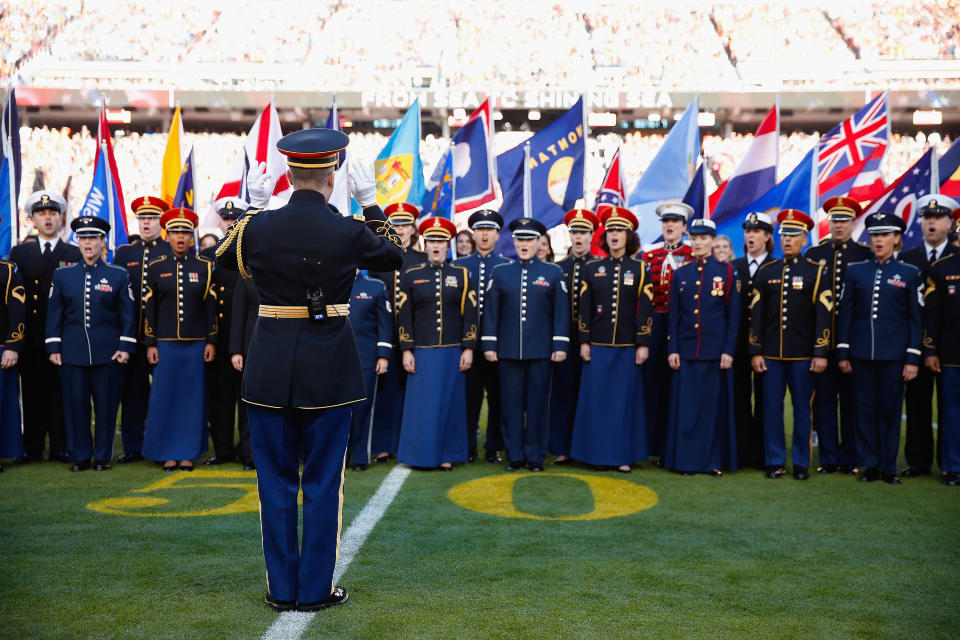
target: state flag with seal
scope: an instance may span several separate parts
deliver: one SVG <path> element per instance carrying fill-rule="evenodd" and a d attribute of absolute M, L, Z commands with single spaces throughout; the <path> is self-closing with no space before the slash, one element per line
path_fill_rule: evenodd
<path fill-rule="evenodd" d="M 425 188 L 422 163 L 419 150 L 421 136 L 420 101 L 416 99 L 375 160 L 376 188 L 376 201 L 381 207 L 396 202 L 423 202 Z"/>

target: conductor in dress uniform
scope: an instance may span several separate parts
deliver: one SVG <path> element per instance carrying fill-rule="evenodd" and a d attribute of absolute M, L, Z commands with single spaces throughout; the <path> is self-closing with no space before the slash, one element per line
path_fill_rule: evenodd
<path fill-rule="evenodd" d="M 66 202 L 61 195 L 51 191 L 39 191 L 30 195 L 25 202 L 25 208 L 30 214 L 38 237 L 36 242 L 17 245 L 10 252 L 9 261 L 16 264 L 24 283 L 26 298 L 24 345 L 19 364 L 22 389 L 24 456 L 21 461 L 34 461 L 42 459 L 45 438 L 49 436 L 49 459 L 68 463 L 71 457 L 67 454 L 59 373 L 47 357 L 44 343 L 46 315 L 50 286 L 55 269 L 77 263 L 81 260 L 79 248 L 61 241 L 60 233 L 65 223 Z"/>
<path fill-rule="evenodd" d="M 526 464 L 530 471 L 542 471 L 547 449 L 551 362 L 560 363 L 566 358 L 569 345 L 568 297 L 562 271 L 559 266 L 541 261 L 536 255 L 539 239 L 547 233 L 546 227 L 536 219 L 520 217 L 510 223 L 510 227 L 518 260 L 496 266 L 487 285 L 487 310 L 481 325 L 481 347 L 487 362 L 498 362 L 501 385 L 503 432 L 508 462 L 506 471 L 520 470 Z"/>
<path fill-rule="evenodd" d="M 763 376 L 755 373 L 751 365 L 748 343 L 748 336 L 750 328 L 750 316 L 748 308 L 754 283 L 753 278 L 760 267 L 775 260 L 772 254 L 774 246 L 772 238 L 773 224 L 769 215 L 763 212 L 754 212 L 747 215 L 742 225 L 744 231 L 745 255 L 733 260 L 733 265 L 741 279 L 742 289 L 740 315 L 737 343 L 733 366 L 735 419 L 737 432 L 738 467 L 764 468 L 763 413 Z"/>
<path fill-rule="evenodd" d="M 827 369 L 820 375 L 814 376 L 813 424 L 819 436 L 819 452 L 820 464 L 817 469 L 818 473 L 832 473 L 838 471 L 852 475 L 856 470 L 856 405 L 853 395 L 852 380 L 850 376 L 842 374 L 837 366 L 836 349 L 837 321 L 844 273 L 849 264 L 868 260 L 873 256 L 869 248 L 853 240 L 854 220 L 862 214 L 860 203 L 844 196 L 827 199 L 823 206 L 829 221 L 830 239 L 808 250 L 805 255 L 809 259 L 825 267 L 824 279 L 831 290 L 834 304 L 831 314 L 831 334 L 834 338 L 831 344 Z"/>
<path fill-rule="evenodd" d="M 880 479 L 892 484 L 902 483 L 896 467 L 899 447 L 904 383 L 916 378 L 921 352 L 921 337 L 923 286 L 919 269 L 894 258 L 894 251 L 901 245 L 905 222 L 897 215 L 877 212 L 867 216 L 866 225 L 874 258 L 849 265 L 844 276 L 838 324 L 837 352 L 838 366 L 844 374 L 852 374 L 854 395 L 857 403 L 857 449 L 862 483 Z"/>
<path fill-rule="evenodd" d="M 943 395 L 940 376 L 926 367 L 920 367 L 916 378 L 906 384 L 905 396 L 906 410 L 906 430 L 904 452 L 908 466 L 900 472 L 902 477 L 915 477 L 929 474 L 934 456 L 933 419 L 933 391 L 937 389 L 938 406 Z M 960 206 L 953 198 L 939 194 L 931 194 L 918 199 L 917 206 L 921 219 L 921 227 L 924 239 L 922 243 L 901 253 L 899 259 L 918 268 L 925 282 L 932 264 L 943 257 L 956 253 L 958 249 L 948 242 L 948 235 L 953 227 L 950 212 Z"/>
<path fill-rule="evenodd" d="M 569 255 L 557 265 L 563 270 L 567 306 L 569 310 L 570 323 L 568 356 L 562 361 L 553 363 L 550 393 L 550 409 L 548 450 L 557 456 L 552 463 L 560 466 L 568 462 L 583 363 L 581 358 L 577 318 L 579 314 L 579 292 L 586 264 L 596 257 L 591 254 L 592 237 L 599 224 L 599 218 L 591 211 L 579 208 L 568 211 L 564 219 L 569 233 L 571 244 Z"/>
<path fill-rule="evenodd" d="M 0 334 L 3 338 L 2 356 L 0 356 L 0 458 L 19 458 L 24 455 L 20 406 L 19 381 L 17 368 L 20 352 L 23 347 L 25 291 L 15 264 L 0 259 L 0 285 L 5 293 L 0 300 Z M 4 470 L 0 464 L 0 471 Z"/>
<path fill-rule="evenodd" d="M 388 271 L 401 267 L 400 239 L 375 203 L 375 180 L 372 168 L 352 164 L 348 179 L 352 195 L 364 208 L 364 221 L 341 215 L 326 203 L 333 189 L 339 154 L 350 141 L 344 133 L 327 129 L 309 129 L 289 134 L 277 142 L 277 149 L 288 158 L 288 178 L 295 189 L 287 205 L 271 211 L 247 211 L 217 248 L 217 264 L 254 280 L 260 300 L 259 315 L 244 365 L 242 397 L 247 404 L 253 453 L 257 471 L 264 556 L 267 569 L 267 604 L 277 610 L 315 611 L 345 602 L 348 592 L 332 583 L 339 545 L 344 469 L 352 406 L 367 397 L 356 344 L 348 318 L 347 304 L 358 267 Z M 302 542 L 298 533 L 298 491 L 303 490 L 303 519 Z"/>
<path fill-rule="evenodd" d="M 467 418 L 468 462 L 477 457 L 477 435 L 484 392 L 486 390 L 488 411 L 485 450 L 485 459 L 489 462 L 501 461 L 497 452 L 504 449 L 501 425 L 501 401 L 498 363 L 489 361 L 484 358 L 476 358 L 471 368 L 466 372 L 467 394 Z M 477 291 L 478 325 L 482 327 L 484 312 L 486 306 L 486 290 L 494 268 L 512 261 L 494 250 L 503 225 L 503 218 L 496 212 L 488 208 L 472 213 L 468 220 L 468 224 L 472 230 L 477 248 L 474 253 L 454 261 L 454 265 L 466 267 Z"/>
<path fill-rule="evenodd" d="M 95 471 L 110 469 L 117 414 L 120 401 L 123 367 L 136 349 L 135 324 L 136 316 L 129 275 L 124 268 L 106 263 L 102 258 L 111 224 L 98 217 L 83 216 L 72 221 L 71 227 L 76 236 L 83 259 L 81 263 L 55 270 L 52 280 L 46 322 L 46 345 L 50 362 L 60 368 L 66 426 L 66 438 L 72 464 L 71 472 L 89 469 L 92 454 Z M 94 437 L 91 439 L 91 397 L 95 414 Z"/>
<path fill-rule="evenodd" d="M 807 480 L 812 459 L 810 407 L 814 390 L 814 377 L 826 368 L 831 342 L 833 291 L 825 276 L 825 267 L 804 257 L 802 251 L 814 222 L 802 211 L 787 209 L 779 212 L 778 219 L 783 258 L 762 266 L 754 275 L 750 306 L 749 351 L 754 372 L 764 376 L 763 390 L 765 462 L 769 479 L 779 478 L 785 473 L 786 453 L 783 397 L 789 388 L 793 407 L 793 434 L 792 455 L 794 479 Z"/>
<path fill-rule="evenodd" d="M 114 254 L 113 264 L 127 269 L 130 279 L 136 313 L 135 324 L 137 346 L 123 370 L 123 382 L 121 402 L 121 437 L 124 452 L 116 460 L 121 464 L 142 460 L 142 450 L 150 387 L 150 376 L 153 368 L 147 358 L 147 348 L 144 334 L 145 304 L 143 298 L 146 288 L 147 264 L 162 256 L 172 256 L 169 244 L 161 236 L 160 216 L 171 206 L 166 200 L 153 196 L 142 196 L 131 202 L 131 208 L 136 217 L 140 237 L 118 247 Z"/>

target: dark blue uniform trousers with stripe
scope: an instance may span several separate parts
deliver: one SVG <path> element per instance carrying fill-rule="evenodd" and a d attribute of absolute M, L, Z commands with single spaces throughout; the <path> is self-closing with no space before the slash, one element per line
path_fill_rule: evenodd
<path fill-rule="evenodd" d="M 840 372 L 835 360 L 831 358 L 825 371 L 815 376 L 814 386 L 815 392 L 813 408 L 814 421 L 819 437 L 819 460 L 821 464 L 855 465 L 857 463 L 855 435 L 856 429 L 856 408 L 851 377 Z M 838 403 L 839 405 L 839 423 L 838 420 Z"/>
<path fill-rule="evenodd" d="M 793 411 L 792 461 L 794 467 L 810 467 L 812 458 L 811 445 L 811 406 L 814 384 L 814 375 L 810 370 L 811 359 L 795 360 L 776 360 L 765 358 L 767 369 L 764 375 L 763 386 L 763 408 L 765 459 L 766 466 L 786 466 L 785 426 L 784 421 L 784 400 L 786 389 L 790 389 Z"/>
<path fill-rule="evenodd" d="M 61 384 L 66 432 L 66 445 L 73 462 L 89 462 L 92 454 L 95 462 L 107 463 L 111 460 L 117 413 L 120 400 L 123 368 L 118 362 L 91 366 L 78 366 L 64 363 L 60 369 Z M 91 436 L 91 396 L 95 413 L 94 437 Z"/>
<path fill-rule="evenodd" d="M 857 429 L 856 440 L 859 463 L 862 468 L 879 469 L 883 475 L 896 475 L 904 391 L 904 383 L 902 379 L 903 361 L 852 360 L 854 396 L 857 404 Z"/>
<path fill-rule="evenodd" d="M 943 408 L 938 418 L 939 426 L 939 440 L 941 444 L 942 458 L 941 470 L 946 473 L 960 473 L 960 367 L 952 366 L 942 366 L 942 404 Z"/>
<path fill-rule="evenodd" d="M 549 359 L 517 360 L 503 359 L 498 362 L 502 408 L 502 433 L 508 461 L 542 464 L 546 455 L 548 433 L 548 420 L 551 368 Z"/>
<path fill-rule="evenodd" d="M 269 593 L 274 599 L 312 604 L 332 594 L 333 576 L 339 548 L 344 464 L 351 421 L 351 405 L 319 410 L 277 409 L 249 405 L 247 409 L 253 454 L 257 475 L 263 545 Z M 298 534 L 298 491 L 303 488 L 303 527 L 301 544 Z M 301 456 L 303 460 L 302 477 L 300 473 Z"/>

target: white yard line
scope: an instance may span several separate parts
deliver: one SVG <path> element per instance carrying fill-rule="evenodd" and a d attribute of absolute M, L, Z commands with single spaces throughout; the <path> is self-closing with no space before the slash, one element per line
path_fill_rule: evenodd
<path fill-rule="evenodd" d="M 340 552 L 334 575 L 334 585 L 338 582 L 349 567 L 367 538 L 396 496 L 411 470 L 408 466 L 398 464 L 387 475 L 376 492 L 351 523 L 341 538 Z M 285 612 L 279 614 L 274 622 L 261 637 L 261 640 L 300 640 L 316 613 Z"/>

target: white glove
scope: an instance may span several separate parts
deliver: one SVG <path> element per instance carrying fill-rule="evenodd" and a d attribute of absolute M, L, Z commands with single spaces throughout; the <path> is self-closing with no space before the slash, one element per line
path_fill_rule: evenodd
<path fill-rule="evenodd" d="M 347 172 L 348 182 L 350 192 L 360 205 L 365 208 L 372 205 L 376 204 L 376 181 L 373 166 L 363 162 L 355 158 L 350 158 L 348 162 Z"/>
<path fill-rule="evenodd" d="M 251 168 L 247 176 L 247 188 L 251 206 L 255 208 L 263 208 L 267 206 L 272 195 L 276 179 L 266 172 L 266 162 L 261 162 L 256 166 Z"/>

